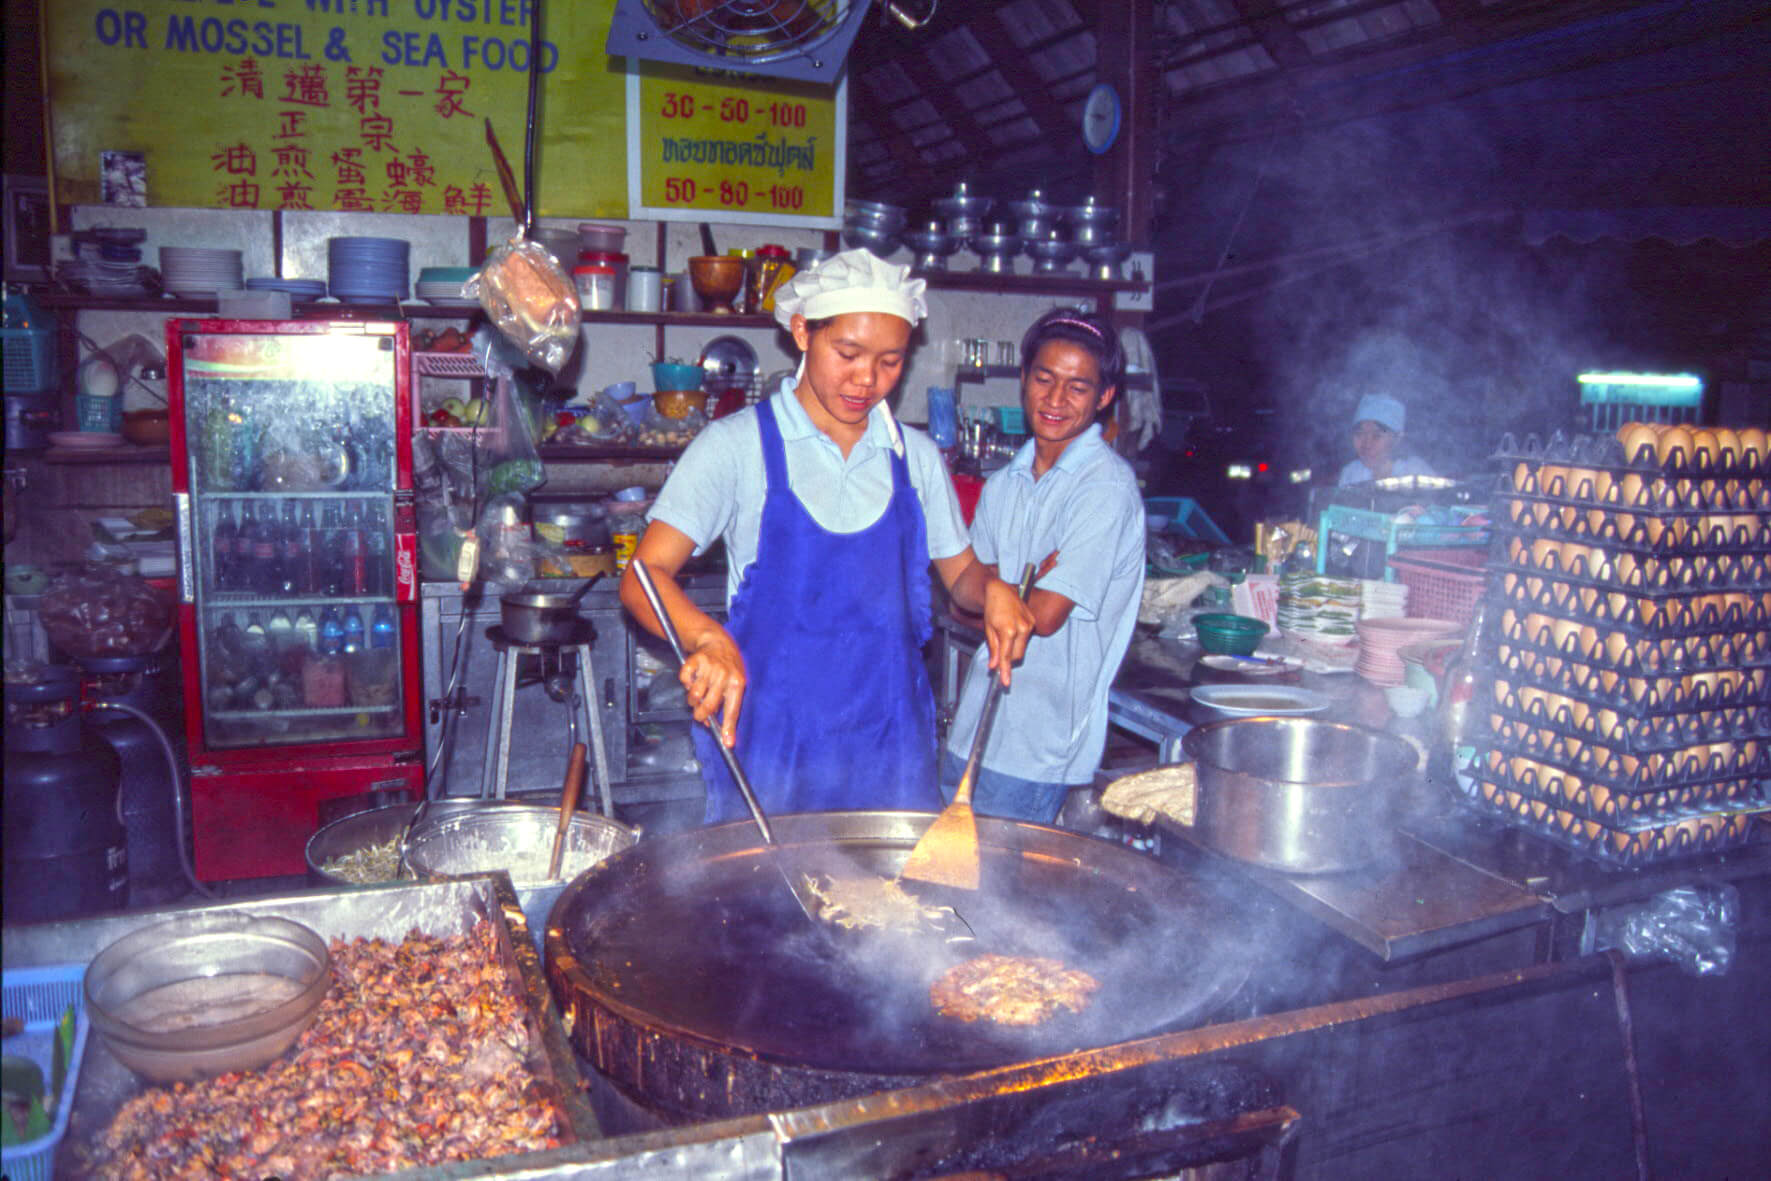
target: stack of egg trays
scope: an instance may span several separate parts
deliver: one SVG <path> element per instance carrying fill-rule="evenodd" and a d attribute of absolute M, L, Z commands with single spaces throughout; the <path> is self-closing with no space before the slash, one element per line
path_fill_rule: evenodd
<path fill-rule="evenodd" d="M 1737 845 L 1746 841 L 1756 815 L 1771 810 L 1771 478 L 1771 456 L 1673 452 L 1663 464 L 1645 447 L 1629 458 L 1611 437 L 1564 439 L 1558 434 L 1546 445 L 1502 439 L 1487 612 L 1490 621 L 1479 696 L 1488 733 L 1468 790 L 1473 802 L 1562 844 L 1613 862 L 1632 865 Z"/>

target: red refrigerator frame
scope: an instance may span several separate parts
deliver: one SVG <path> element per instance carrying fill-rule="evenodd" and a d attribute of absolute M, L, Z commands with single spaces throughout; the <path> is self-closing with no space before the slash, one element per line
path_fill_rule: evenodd
<path fill-rule="evenodd" d="M 190 763 L 194 861 L 197 877 L 207 880 L 303 874 L 306 841 L 319 825 L 321 804 L 334 798 L 394 787 L 417 799 L 423 789 L 422 689 L 415 505 L 412 492 L 411 417 L 412 357 L 407 323 L 381 320 L 260 320 L 176 319 L 166 324 L 172 486 L 180 527 L 179 626 L 185 720 Z M 394 339 L 394 483 L 390 519 L 395 603 L 400 649 L 402 734 L 371 739 L 216 749 L 208 746 L 196 592 L 198 554 L 193 530 L 201 527 L 190 483 L 190 437 L 187 430 L 184 337 L 190 335 L 379 335 Z"/>

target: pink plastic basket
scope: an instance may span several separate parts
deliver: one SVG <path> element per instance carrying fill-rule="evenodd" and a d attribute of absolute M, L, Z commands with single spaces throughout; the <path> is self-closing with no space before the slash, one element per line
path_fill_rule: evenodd
<path fill-rule="evenodd" d="M 1407 613 L 1409 617 L 1449 620 L 1465 626 L 1470 623 L 1486 587 L 1485 548 L 1447 548 L 1443 549 L 1413 549 L 1398 551 L 1389 558 L 1389 565 L 1396 570 L 1398 580 L 1408 587 Z"/>

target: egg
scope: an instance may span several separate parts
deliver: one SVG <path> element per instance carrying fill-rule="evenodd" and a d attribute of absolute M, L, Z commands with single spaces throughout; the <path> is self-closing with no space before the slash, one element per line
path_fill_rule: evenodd
<path fill-rule="evenodd" d="M 1553 539 L 1539 538 L 1531 543 L 1530 552 L 1530 566 L 1537 569 L 1552 571 L 1559 569 L 1560 544 Z"/>
<path fill-rule="evenodd" d="M 1716 432 L 1707 428 L 1700 427 L 1692 430 L 1692 453 L 1690 458 L 1701 468 L 1712 469 L 1720 465 L 1720 449 Z"/>
<path fill-rule="evenodd" d="M 1521 461 L 1514 466 L 1512 490 L 1516 492 L 1537 492 L 1536 471 L 1534 465 Z"/>
<path fill-rule="evenodd" d="M 1624 450 L 1626 462 L 1636 463 L 1643 447 L 1649 448 L 1651 462 L 1656 442 L 1656 434 L 1650 425 L 1639 422 L 1630 422 L 1620 427 L 1617 433 L 1617 437 Z"/>
<path fill-rule="evenodd" d="M 1620 493 L 1619 500 L 1622 506 L 1632 508 L 1648 507 L 1651 482 L 1639 473 L 1629 472 L 1618 483 Z"/>
<path fill-rule="evenodd" d="M 1737 430 L 1738 441 L 1743 454 L 1754 466 L 1763 466 L 1766 460 L 1768 439 L 1766 430 L 1756 427 L 1742 427 Z"/>
<path fill-rule="evenodd" d="M 1684 465 L 1690 464 L 1694 453 L 1694 437 L 1691 430 L 1682 425 L 1671 425 L 1656 439 L 1656 457 L 1663 464 L 1674 462 Z"/>
<path fill-rule="evenodd" d="M 1568 477 L 1569 469 L 1562 465 L 1545 463 L 1540 466 L 1537 472 L 1537 486 L 1539 493 L 1557 497 L 1564 497 L 1569 495 Z"/>

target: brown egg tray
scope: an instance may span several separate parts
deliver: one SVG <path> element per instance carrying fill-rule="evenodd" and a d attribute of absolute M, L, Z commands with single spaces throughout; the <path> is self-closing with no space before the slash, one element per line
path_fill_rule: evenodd
<path fill-rule="evenodd" d="M 1479 758 L 1464 794 L 1469 805 L 1558 845 L 1611 864 L 1630 868 L 1743 846 L 1753 839 L 1754 822 L 1771 815 L 1771 809 L 1760 806 L 1715 811 L 1669 820 L 1632 819 L 1613 824 L 1580 814 L 1559 802 L 1536 798 L 1508 782 L 1495 782 Z"/>
<path fill-rule="evenodd" d="M 1484 727 L 1494 745 L 1622 791 L 1646 791 L 1726 777 L 1771 777 L 1771 709 L 1717 711 L 1652 719 L 1632 719 L 1612 711 L 1595 711 L 1584 716 L 1585 725 L 1575 722 L 1573 711 L 1565 708 L 1552 715 L 1541 708 L 1520 712 L 1509 704 L 1490 706 Z"/>
<path fill-rule="evenodd" d="M 1593 763 L 1552 761 L 1557 751 L 1528 751 L 1524 745 L 1493 737 L 1480 757 L 1481 772 L 1487 781 L 1587 818 L 1624 826 L 1661 823 L 1719 811 L 1771 807 L 1771 779 L 1765 775 L 1762 755 L 1754 754 L 1747 769 L 1736 766 L 1721 754 L 1654 756 L 1640 760 L 1644 777 L 1667 772 L 1670 779 L 1687 781 L 1670 786 L 1618 788 L 1611 783 L 1609 773 L 1615 769 L 1597 758 Z"/>

